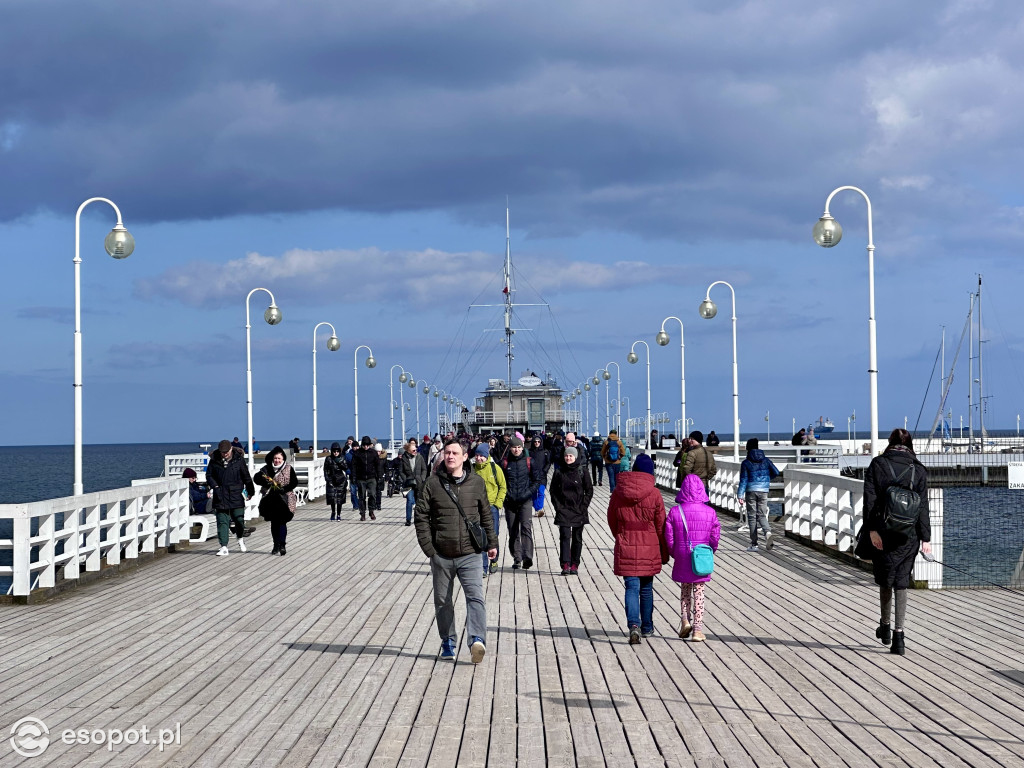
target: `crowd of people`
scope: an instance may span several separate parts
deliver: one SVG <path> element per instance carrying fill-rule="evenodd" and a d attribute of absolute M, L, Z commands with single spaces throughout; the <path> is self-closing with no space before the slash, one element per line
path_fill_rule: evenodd
<path fill-rule="evenodd" d="M 579 576 L 594 490 L 607 474 L 611 494 L 605 517 L 614 539 L 613 572 L 623 579 L 626 627 L 631 645 L 653 634 L 654 578 L 672 561 L 671 579 L 680 585 L 679 637 L 704 642 L 705 585 L 711 580 L 721 532 L 718 515 L 709 504 L 708 484 L 717 472 L 714 456 L 705 446 L 702 432 L 691 432 L 674 458 L 679 490 L 669 510 L 655 480 L 655 461 L 645 452 L 634 458 L 614 429 L 607 437 L 590 439 L 573 434 L 450 435 L 409 439 L 394 460 L 370 436 L 332 444 L 323 467 L 332 522 L 340 519 L 349 499 L 362 520 L 375 520 L 388 472 L 406 498 L 405 525 L 414 526 L 419 547 L 430 562 L 442 659 L 455 657 L 457 636 L 452 599 L 455 578 L 461 583 L 467 606 L 467 642 L 473 663 L 479 663 L 486 653 L 486 611 L 482 581 L 497 570 L 502 511 L 512 569 L 529 571 L 537 562 L 532 519 L 542 516 L 548 498 L 559 530 L 559 563 L 562 577 Z M 865 480 L 863 529 L 858 539 L 857 555 L 871 561 L 879 593 L 881 617 L 875 636 L 897 656 L 905 653 L 904 627 L 908 587 L 917 551 L 930 552 L 926 470 L 915 457 L 910 433 L 899 428 L 891 433 L 886 451 L 871 462 Z M 297 476 L 280 445 L 267 454 L 264 466 L 251 478 L 243 451 L 224 439 L 208 460 L 206 489 L 199 486 L 194 470 L 185 469 L 194 505 L 206 509 L 210 499 L 217 518 L 218 556 L 227 556 L 230 533 L 234 530 L 240 551 L 245 552 L 244 502 L 260 489 L 259 514 L 270 522 L 274 555 L 286 555 L 287 524 L 295 514 Z M 751 551 L 758 551 L 760 532 L 769 551 L 775 542 L 767 517 L 768 488 L 779 471 L 751 437 L 741 469 L 737 495 L 747 509 Z"/>

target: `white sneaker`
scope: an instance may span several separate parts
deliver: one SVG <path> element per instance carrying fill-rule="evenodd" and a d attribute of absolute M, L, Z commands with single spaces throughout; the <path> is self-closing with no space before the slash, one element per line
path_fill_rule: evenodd
<path fill-rule="evenodd" d="M 239 548 L 240 552 L 244 552 L 243 553 L 247 552 L 247 549 L 243 539 L 238 539 Z"/>
<path fill-rule="evenodd" d="M 217 553 L 217 557 L 225 556 L 229 555 L 228 548 L 225 546 L 221 546 Z"/>
<path fill-rule="evenodd" d="M 746 550 L 748 552 L 754 552 L 759 551 L 759 548 L 757 544 L 749 546 Z"/>
<path fill-rule="evenodd" d="M 769 551 L 773 548 L 774 544 L 774 539 L 773 535 L 770 531 L 766 536 L 765 549 Z"/>

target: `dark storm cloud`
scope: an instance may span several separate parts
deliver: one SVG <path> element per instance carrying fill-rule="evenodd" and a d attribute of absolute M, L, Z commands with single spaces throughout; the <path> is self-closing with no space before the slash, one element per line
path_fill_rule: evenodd
<path fill-rule="evenodd" d="M 966 177 L 1004 185 L 1020 157 L 1021 33 L 1012 7 L 980 0 L 870 2 L 838 7 L 813 2 L 565 3 L 428 2 L 356 3 L 203 2 L 85 4 L 51 0 L 5 5 L 0 68 L 0 216 L 10 219 L 43 208 L 72 210 L 83 197 L 99 193 L 119 198 L 134 220 L 172 220 L 336 208 L 380 212 L 443 208 L 470 222 L 493 216 L 493 199 L 507 193 L 516 199 L 517 218 L 535 234 L 560 235 L 607 227 L 657 237 L 794 238 L 820 211 L 823 195 L 838 183 L 862 184 L 905 215 L 892 226 L 909 240 L 927 218 L 967 209 L 1014 222 L 1014 204 L 977 191 Z"/>

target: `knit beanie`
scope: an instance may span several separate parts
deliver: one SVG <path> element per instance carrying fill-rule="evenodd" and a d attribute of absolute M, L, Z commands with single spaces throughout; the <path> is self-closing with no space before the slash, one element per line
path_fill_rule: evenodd
<path fill-rule="evenodd" d="M 704 437 L 703 433 L 699 430 L 695 430 L 690 433 L 688 437 L 695 440 L 699 443 L 703 443 Z"/>
<path fill-rule="evenodd" d="M 183 470 L 182 477 L 188 479 L 198 478 L 194 469 L 188 467 Z"/>
<path fill-rule="evenodd" d="M 654 463 L 651 457 L 645 454 L 640 454 L 634 462 L 633 471 L 640 472 L 645 472 L 651 475 L 655 473 Z"/>
<path fill-rule="evenodd" d="M 746 449 L 748 452 L 755 449 L 758 449 L 759 445 L 759 441 L 757 437 L 752 437 L 747 440 L 746 445 Z"/>
<path fill-rule="evenodd" d="M 480 456 L 486 458 L 488 458 L 490 454 L 489 445 L 486 443 L 482 443 L 478 445 L 474 452 L 474 456 Z"/>
<path fill-rule="evenodd" d="M 524 447 L 524 443 L 522 439 L 516 436 L 510 439 L 509 443 L 511 447 Z"/>
<path fill-rule="evenodd" d="M 564 450 L 564 455 L 567 456 L 572 455 L 577 461 L 580 457 L 580 454 L 578 448 L 574 446 L 566 446 Z"/>

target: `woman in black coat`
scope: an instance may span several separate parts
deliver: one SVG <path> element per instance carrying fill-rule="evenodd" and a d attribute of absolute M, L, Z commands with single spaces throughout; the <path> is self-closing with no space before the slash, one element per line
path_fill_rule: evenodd
<path fill-rule="evenodd" d="M 927 494 L 927 472 L 914 453 L 911 434 L 905 429 L 896 429 L 889 435 L 888 446 L 882 455 L 873 459 L 866 472 L 863 503 L 864 517 L 863 529 L 869 536 L 870 547 L 862 542 L 859 553 L 872 559 L 874 579 L 880 588 L 881 619 L 875 635 L 885 645 L 891 645 L 890 652 L 902 656 L 905 651 L 904 628 L 907 593 L 918 550 L 930 555 L 930 523 Z M 888 530 L 884 519 L 889 487 L 895 485 L 914 490 L 920 499 L 917 522 L 909 532 L 903 533 Z M 896 606 L 894 631 L 889 628 L 894 592 Z"/>
<path fill-rule="evenodd" d="M 294 490 L 298 483 L 298 479 L 292 466 L 287 464 L 284 450 L 279 445 L 268 453 L 265 466 L 258 472 L 254 479 L 255 484 L 262 486 L 261 493 L 263 497 L 259 504 L 260 515 L 270 522 L 273 541 L 272 554 L 286 555 L 287 523 L 293 518 L 296 506 L 296 497 Z"/>
<path fill-rule="evenodd" d="M 578 447 L 566 446 L 564 450 L 564 462 L 562 470 L 554 473 L 551 482 L 551 500 L 555 510 L 555 524 L 560 527 L 561 575 L 577 575 L 582 552 L 583 534 L 583 526 L 589 523 L 588 509 L 593 495 L 593 485 L 590 475 L 586 470 L 586 462 L 580 460 L 581 451 Z"/>

